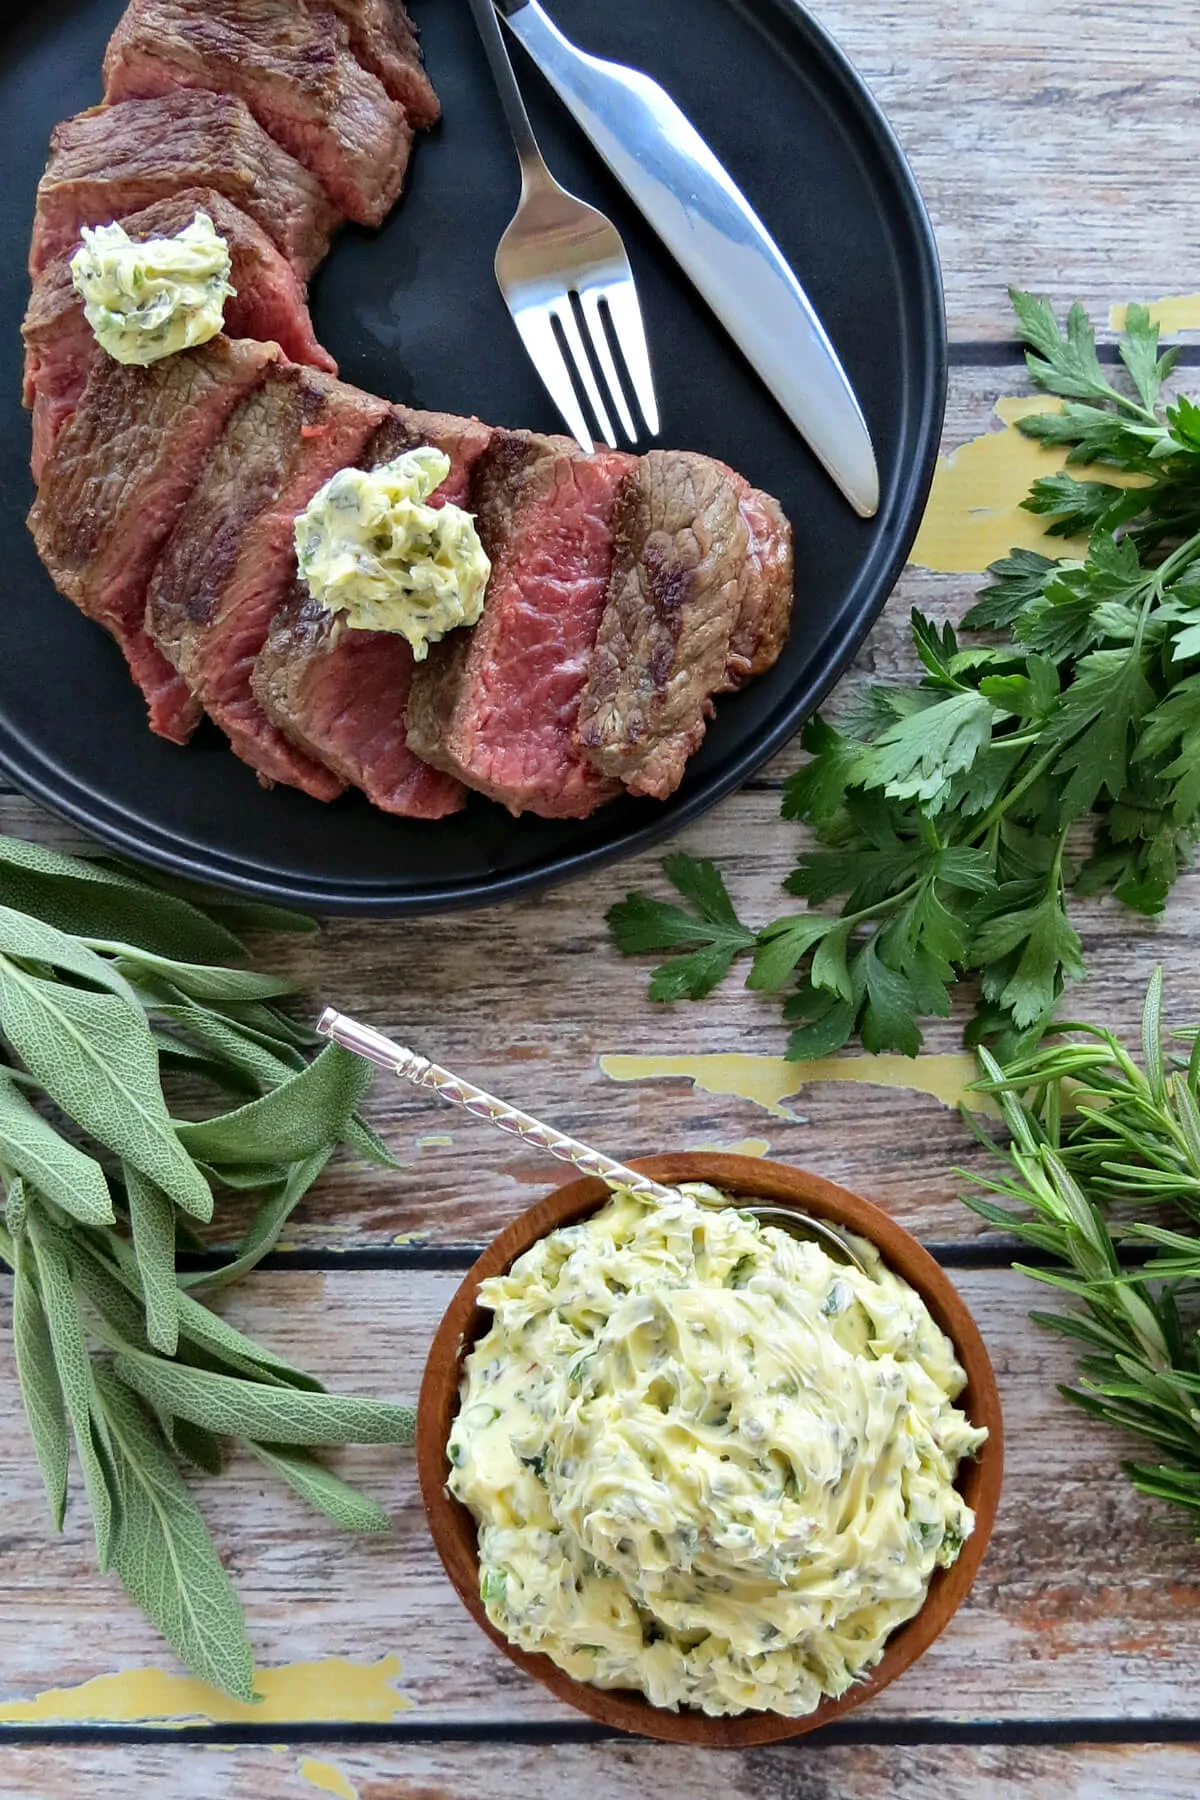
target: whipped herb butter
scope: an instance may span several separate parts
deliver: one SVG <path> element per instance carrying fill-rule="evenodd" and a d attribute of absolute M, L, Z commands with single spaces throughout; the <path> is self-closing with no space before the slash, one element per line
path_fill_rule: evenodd
<path fill-rule="evenodd" d="M 756 1709 L 803 1716 L 878 1663 L 890 1633 L 921 1608 L 934 1567 L 954 1563 L 974 1518 L 954 1486 L 957 1465 L 985 1440 L 954 1404 L 966 1377 L 919 1296 L 858 1241 L 869 1275 L 738 1211 L 698 1205 L 692 1190 L 676 1206 L 654 1207 L 623 1191 L 591 1219 L 545 1237 L 479 1293 L 495 1322 L 469 1355 L 449 1447 L 451 1489 L 478 1520 L 481 1591 L 490 1620 L 516 1645 L 546 1654 L 575 1678 L 604 1687 L 640 1688 L 654 1704 L 724 1714 Z"/>
<path fill-rule="evenodd" d="M 70 261 L 73 284 L 84 300 L 84 313 L 100 346 L 119 363 L 143 365 L 209 341 L 222 330 L 225 300 L 236 291 L 230 283 L 231 263 L 228 245 L 207 214 L 198 209 L 191 223 L 176 234 L 140 242 L 131 240 L 120 223 L 81 228 L 82 243 Z"/>
<path fill-rule="evenodd" d="M 341 469 L 319 490 L 294 525 L 299 572 L 313 597 L 352 628 L 399 632 L 410 642 L 416 661 L 425 660 L 429 646 L 454 628 L 478 622 L 492 566 L 479 540 L 472 514 L 451 503 L 435 508 L 427 502 L 450 473 L 451 461 L 442 451 L 420 446 L 373 470 Z"/>

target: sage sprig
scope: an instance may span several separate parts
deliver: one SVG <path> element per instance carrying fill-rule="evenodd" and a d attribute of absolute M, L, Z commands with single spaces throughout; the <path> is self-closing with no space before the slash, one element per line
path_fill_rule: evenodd
<path fill-rule="evenodd" d="M 996 1178 L 969 1176 L 978 1191 L 963 1197 L 977 1215 L 1051 1258 L 1049 1266 L 1013 1266 L 1071 1300 L 1067 1312 L 1033 1312 L 1033 1321 L 1081 1345 L 1078 1382 L 1060 1389 L 1076 1406 L 1150 1443 L 1154 1460 L 1123 1465 L 1138 1489 L 1200 1515 L 1200 1084 L 1200 1032 L 1193 1026 L 1168 1037 L 1162 1023 L 1163 985 L 1161 969 L 1152 978 L 1143 1008 L 1141 1062 L 1115 1032 L 1093 1024 L 1069 1023 L 1053 1026 L 1054 1040 L 1002 1067 L 987 1051 L 980 1053 L 985 1075 L 975 1086 L 997 1097 L 1010 1135 L 1004 1173 Z"/>
<path fill-rule="evenodd" d="M 0 1177 L 6 1196 L 0 1255 L 12 1272 L 13 1345 L 22 1398 L 54 1528 L 64 1524 L 72 1449 L 82 1472 L 101 1570 L 111 1569 L 193 1672 L 238 1698 L 253 1698 L 253 1657 L 241 1608 L 181 1467 L 219 1475 L 232 1437 L 320 1513 L 350 1530 L 386 1530 L 388 1517 L 313 1454 L 331 1444 L 411 1442 L 415 1418 L 409 1407 L 326 1393 L 318 1380 L 244 1336 L 196 1298 L 196 1289 L 225 1286 L 257 1266 L 340 1143 L 382 1165 L 392 1158 L 358 1111 L 371 1077 L 367 1065 L 319 1039 L 276 1007 L 293 983 L 244 966 L 249 954 L 239 930 L 311 930 L 306 918 L 150 877 L 109 861 L 79 859 L 0 837 Z M 180 1276 L 175 1267 L 176 1242 L 209 1220 L 222 1190 L 258 1192 L 258 1207 L 232 1258 L 214 1273 Z M 215 1100 L 199 1118 L 176 1118 L 182 1080 Z"/>

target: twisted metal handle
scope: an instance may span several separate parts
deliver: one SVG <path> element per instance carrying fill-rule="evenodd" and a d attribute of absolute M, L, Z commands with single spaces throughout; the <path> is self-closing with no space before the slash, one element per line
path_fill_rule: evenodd
<path fill-rule="evenodd" d="M 678 1193 L 505 1102 L 371 1028 L 328 1007 L 318 1022 L 317 1031 L 341 1046 L 454 1104 L 588 1174 L 661 1203 L 678 1200 Z"/>

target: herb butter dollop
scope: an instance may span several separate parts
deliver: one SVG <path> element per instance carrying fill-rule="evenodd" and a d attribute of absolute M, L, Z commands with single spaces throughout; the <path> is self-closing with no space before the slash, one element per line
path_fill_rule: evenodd
<path fill-rule="evenodd" d="M 373 470 L 341 469 L 320 489 L 294 524 L 299 572 L 313 597 L 352 628 L 399 632 L 409 641 L 417 662 L 426 659 L 429 646 L 455 627 L 474 625 L 480 618 L 491 567 L 470 513 L 450 502 L 435 508 L 427 502 L 450 474 L 450 458 L 433 447 L 422 445 Z"/>
<path fill-rule="evenodd" d="M 954 1485 L 958 1464 L 986 1438 L 953 1403 L 966 1382 L 952 1347 L 917 1294 L 856 1239 L 867 1275 L 730 1207 L 698 1204 L 694 1187 L 676 1204 L 656 1208 L 624 1190 L 586 1222 L 550 1234 L 479 1291 L 495 1322 L 466 1359 L 460 1406 L 449 1440 L 450 1488 L 478 1520 L 481 1593 L 491 1622 L 519 1647 L 546 1654 L 579 1681 L 642 1690 L 654 1704 L 726 1715 L 756 1708 L 799 1717 L 844 1690 L 880 1660 L 889 1634 L 921 1608 L 935 1566 L 953 1564 L 975 1521 Z"/>
<path fill-rule="evenodd" d="M 225 300 L 236 292 L 230 282 L 231 262 L 227 241 L 217 233 L 209 215 L 198 209 L 191 223 L 174 235 L 138 242 L 131 239 L 119 222 L 81 230 L 82 244 L 70 260 L 73 285 L 84 299 L 84 313 L 99 344 L 118 362 L 143 366 L 210 340 L 222 330 Z"/>

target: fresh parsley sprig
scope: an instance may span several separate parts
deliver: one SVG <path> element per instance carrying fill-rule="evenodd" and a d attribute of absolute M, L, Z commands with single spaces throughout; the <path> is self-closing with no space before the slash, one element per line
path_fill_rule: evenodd
<path fill-rule="evenodd" d="M 953 628 L 912 613 L 912 641 L 923 672 L 918 683 L 873 686 L 839 727 L 817 717 L 802 734 L 811 760 L 786 783 L 782 812 L 814 835 L 785 886 L 808 906 L 755 932 L 739 921 L 716 867 L 676 855 L 665 871 L 696 911 L 633 894 L 607 915 L 622 952 L 677 951 L 652 976 L 652 999 L 701 998 L 745 955 L 750 988 L 783 995 L 790 1058 L 829 1055 L 857 1034 L 869 1050 L 919 1051 L 921 1018 L 947 1016 L 955 982 L 977 977 L 980 998 L 968 1036 L 1007 1057 L 1039 1039 L 1068 982 L 1085 973 L 1068 894 L 1107 892 L 1143 913 L 1160 911 L 1200 832 L 1200 408 L 1184 398 L 1164 404 L 1163 385 L 1175 365 L 1144 308 L 1131 307 L 1120 351 L 1124 377 L 1101 363 L 1087 315 L 1075 305 L 1062 329 L 1047 301 L 1014 291 L 1013 301 L 1035 383 L 1064 400 L 1063 409 L 1022 419 L 1019 429 L 1045 443 L 1071 446 L 1068 462 L 1120 469 L 1124 485 L 1062 473 L 1036 482 L 1025 505 L 1063 536 L 1090 533 L 1086 555 L 1055 559 L 1020 549 L 998 562 L 963 627 L 988 638 L 964 644 Z M 1078 854 L 1078 826 L 1091 832 L 1091 853 Z"/>
<path fill-rule="evenodd" d="M 242 966 L 249 954 L 236 932 L 246 928 L 311 929 L 299 916 L 157 882 L 118 865 L 66 856 L 0 837 L 0 1179 L 6 1195 L 0 1257 L 12 1272 L 13 1347 L 24 1406 L 55 1530 L 63 1528 L 72 1451 L 80 1464 L 101 1570 L 111 1569 L 195 1674 L 243 1700 L 253 1695 L 253 1658 L 242 1611 L 181 1467 L 220 1474 L 228 1438 L 238 1440 L 312 1506 L 349 1530 L 384 1531 L 388 1517 L 312 1453 L 327 1444 L 412 1442 L 411 1408 L 326 1394 L 319 1382 L 235 1330 L 194 1296 L 197 1288 L 225 1286 L 259 1263 L 340 1142 L 382 1165 L 393 1159 L 357 1111 L 371 1078 L 368 1066 L 332 1045 L 309 1057 L 318 1040 L 273 1004 L 295 984 Z M 178 1276 L 175 1243 L 211 1217 L 220 1191 L 258 1191 L 260 1203 L 234 1257 L 212 1274 Z M 209 1099 L 205 1117 L 184 1120 L 171 1111 L 180 1076 Z"/>
<path fill-rule="evenodd" d="M 1200 1293 L 1200 1038 L 1194 1029 L 1175 1036 L 1193 1042 L 1190 1055 L 1173 1050 L 1162 1029 L 1162 970 L 1151 979 L 1143 1012 L 1141 1065 L 1115 1032 L 1087 1023 L 1055 1027 L 1056 1039 L 1003 1066 L 985 1051 L 980 1088 L 998 1099 L 1010 1136 L 1003 1172 L 993 1179 L 964 1173 L 974 1186 L 965 1203 L 988 1223 L 1052 1258 L 1048 1266 L 1014 1266 L 1069 1299 L 1068 1311 L 1031 1314 L 1035 1322 L 1081 1345 L 1078 1382 L 1059 1390 L 1076 1405 L 1151 1444 L 1153 1460 L 1123 1465 L 1139 1490 L 1200 1514 L 1200 1343 L 1194 1326 Z"/>

